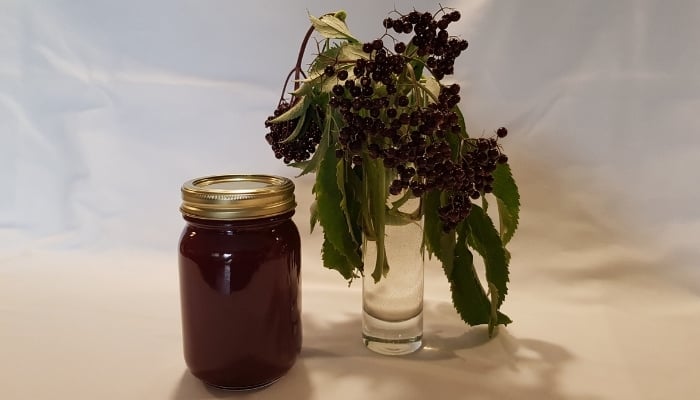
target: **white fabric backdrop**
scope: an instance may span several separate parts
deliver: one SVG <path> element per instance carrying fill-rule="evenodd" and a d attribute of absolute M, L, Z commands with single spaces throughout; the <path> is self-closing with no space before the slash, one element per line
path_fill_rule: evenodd
<path fill-rule="evenodd" d="M 426 330 L 433 333 L 434 347 L 451 349 L 463 363 L 424 356 L 409 361 L 377 359 L 356 347 L 357 287 L 348 290 L 340 278 L 318 266 L 318 236 L 304 234 L 306 353 L 290 377 L 258 396 L 280 396 L 288 389 L 302 398 L 344 398 L 335 384 L 347 389 L 347 397 L 388 398 L 402 394 L 470 393 L 477 398 L 693 398 L 700 395 L 695 363 L 700 354 L 700 249 L 700 192 L 697 172 L 700 156 L 700 3 L 692 0 L 560 1 L 517 1 L 464 0 L 442 2 L 463 12 L 454 32 L 469 40 L 471 48 L 460 58 L 455 79 L 463 85 L 462 105 L 471 135 L 487 134 L 503 124 L 512 132 L 504 143 L 522 192 L 522 227 L 513 242 L 512 289 L 505 310 L 516 322 L 497 340 L 484 345 L 468 335 L 452 313 L 442 275 L 434 265 L 428 269 Z M 368 40 L 379 34 L 381 20 L 391 8 L 436 10 L 436 2 L 352 1 L 247 2 L 219 0 L 83 1 L 5 1 L 0 2 L 0 383 L 0 398 L 23 399 L 51 393 L 59 398 L 108 398 L 108 376 L 80 390 L 78 371 L 88 372 L 93 365 L 148 364 L 150 357 L 167 358 L 168 373 L 159 369 L 148 390 L 136 390 L 154 366 L 143 365 L 138 376 L 124 371 L 118 398 L 203 398 L 221 396 L 196 386 L 180 361 L 174 250 L 182 223 L 178 212 L 180 183 L 192 177 L 225 172 L 263 172 L 293 176 L 296 172 L 277 163 L 263 138 L 265 118 L 274 107 L 307 25 L 307 11 L 316 15 L 344 8 L 353 33 Z M 157 330 L 140 334 L 167 338 L 168 348 L 145 347 L 131 358 L 114 356 L 137 335 L 117 335 L 125 325 Z M 48 373 L 51 385 L 25 390 L 35 378 L 44 353 L 73 363 L 73 374 L 53 365 Z M 306 234 L 310 181 L 299 179 L 299 229 Z M 124 318 L 113 333 L 75 327 L 91 319 Z M 338 317 L 337 309 L 347 313 L 350 334 L 331 341 L 327 329 Z M 92 357 L 84 337 L 98 334 L 114 350 Z M 383 385 L 371 379 L 384 366 L 398 385 Z M 414 379 L 425 379 L 426 393 L 416 388 Z M 343 356 L 330 362 L 323 351 Z M 61 346 L 76 353 L 59 355 Z M 96 313 L 100 306 L 113 314 Z M 421 372 L 426 365 L 436 373 Z"/>

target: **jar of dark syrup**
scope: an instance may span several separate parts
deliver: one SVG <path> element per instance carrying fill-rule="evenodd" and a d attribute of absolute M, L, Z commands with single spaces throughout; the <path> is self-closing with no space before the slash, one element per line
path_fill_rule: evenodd
<path fill-rule="evenodd" d="M 221 388 L 239 390 L 259 388 L 271 384 L 282 376 L 292 367 L 301 348 L 302 329 L 300 315 L 300 238 L 297 228 L 291 218 L 295 211 L 294 186 L 289 179 L 265 175 L 220 175 L 189 180 L 182 187 L 182 205 L 180 209 L 186 222 L 179 244 L 179 268 L 184 354 L 185 361 L 191 373 L 209 385 Z"/>

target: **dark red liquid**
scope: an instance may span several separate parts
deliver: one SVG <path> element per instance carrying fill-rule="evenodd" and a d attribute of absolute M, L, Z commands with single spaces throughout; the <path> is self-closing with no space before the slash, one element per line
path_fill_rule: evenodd
<path fill-rule="evenodd" d="M 302 333 L 300 314 L 300 237 L 290 213 L 281 216 L 247 221 L 218 222 L 184 217 L 188 222 L 181 237 L 179 264 L 184 352 L 186 363 L 192 374 L 210 385 L 231 388 L 246 388 L 264 385 L 282 376 L 293 364 L 300 350 Z"/>

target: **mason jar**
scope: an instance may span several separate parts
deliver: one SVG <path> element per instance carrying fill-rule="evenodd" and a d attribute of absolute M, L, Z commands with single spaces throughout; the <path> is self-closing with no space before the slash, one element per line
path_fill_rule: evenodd
<path fill-rule="evenodd" d="M 294 184 L 287 178 L 265 175 L 218 175 L 189 180 L 182 187 L 182 204 L 180 209 L 186 223 L 179 242 L 179 271 L 184 357 L 190 373 L 207 384 L 224 389 L 243 390 L 263 387 L 276 381 L 292 367 L 300 350 L 302 337 L 300 291 L 300 238 L 297 228 L 291 218 L 295 211 Z"/>

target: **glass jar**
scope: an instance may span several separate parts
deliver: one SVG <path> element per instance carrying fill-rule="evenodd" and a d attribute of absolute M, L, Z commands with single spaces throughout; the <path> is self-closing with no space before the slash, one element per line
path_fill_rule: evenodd
<path fill-rule="evenodd" d="M 179 253 L 179 268 L 184 354 L 186 364 L 193 375 L 210 385 L 227 389 L 241 390 L 263 387 L 277 380 L 293 365 L 300 350 L 302 333 L 300 314 L 300 237 L 292 218 L 295 209 L 294 186 L 289 179 L 264 175 L 221 175 L 190 180 L 183 185 L 181 211 L 187 223 L 180 238 Z"/>

